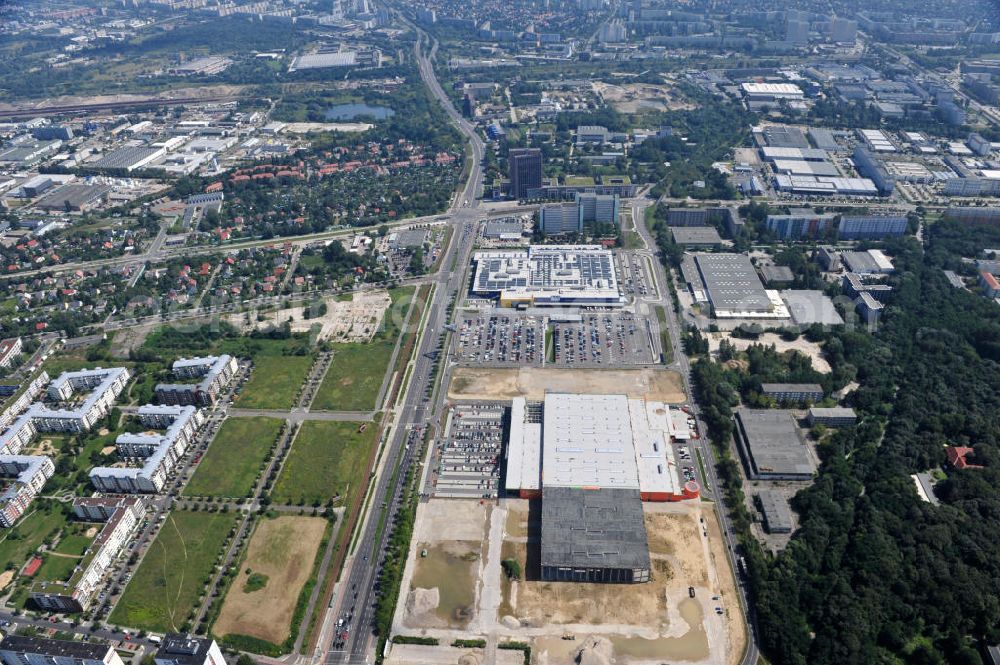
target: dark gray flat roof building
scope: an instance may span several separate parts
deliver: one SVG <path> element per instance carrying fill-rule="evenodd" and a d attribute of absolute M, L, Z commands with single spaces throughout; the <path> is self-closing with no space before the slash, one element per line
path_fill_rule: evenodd
<path fill-rule="evenodd" d="M 672 236 L 675 243 L 687 247 L 708 247 L 706 248 L 719 247 L 721 244 L 721 238 L 714 227 L 706 226 L 687 226 L 685 227 L 675 227 L 671 229 Z"/>
<path fill-rule="evenodd" d="M 227 665 L 224 657 L 218 645 L 214 639 L 197 637 L 190 634 L 175 634 L 165 634 L 161 645 L 154 657 L 156 665 Z"/>
<path fill-rule="evenodd" d="M 836 309 L 832 300 L 821 291 L 817 290 L 784 290 L 779 293 L 782 299 L 788 307 L 793 322 L 798 325 L 809 325 L 816 323 L 827 325 L 844 325 L 844 320 Z"/>
<path fill-rule="evenodd" d="M 751 313 L 767 313 L 773 311 L 773 305 L 764 288 L 749 258 L 741 254 L 699 254 L 695 259 L 701 277 L 716 316 L 742 312 Z"/>
<path fill-rule="evenodd" d="M 763 279 L 769 286 L 777 284 L 789 284 L 794 281 L 795 277 L 793 271 L 787 266 L 768 265 L 761 267 L 760 272 Z"/>
<path fill-rule="evenodd" d="M 7 665 L 121 665 L 122 661 L 110 645 L 12 635 L 7 635 L 0 644 L 0 662 Z"/>
<path fill-rule="evenodd" d="M 810 425 L 821 424 L 832 427 L 847 427 L 855 424 L 857 419 L 855 411 L 851 408 L 843 407 L 833 407 L 827 408 L 817 407 L 813 407 L 809 409 L 807 418 Z"/>
<path fill-rule="evenodd" d="M 570 487 L 544 487 L 542 503 L 541 578 L 546 581 L 621 583 L 647 582 L 650 578 L 650 559 L 639 489 L 586 489 Z"/>
<path fill-rule="evenodd" d="M 753 410 L 742 408 L 736 411 L 736 434 L 750 479 L 789 480 L 810 480 L 815 470 L 815 464 L 806 446 L 800 438 L 798 428 L 791 411 L 763 409 Z"/>
<path fill-rule="evenodd" d="M 792 514 L 787 501 L 779 492 L 768 490 L 758 492 L 757 496 L 763 514 L 765 527 L 768 532 L 773 534 L 780 533 L 791 533 L 793 526 Z"/>
<path fill-rule="evenodd" d="M 818 384 L 767 383 L 762 383 L 762 393 L 766 396 L 779 401 L 818 401 L 822 399 L 824 395 L 823 387 Z"/>

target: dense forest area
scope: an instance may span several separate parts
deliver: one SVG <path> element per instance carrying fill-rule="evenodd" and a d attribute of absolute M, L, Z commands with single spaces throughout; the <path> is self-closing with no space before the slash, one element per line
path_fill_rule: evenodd
<path fill-rule="evenodd" d="M 892 281 L 896 290 L 879 330 L 874 334 L 845 330 L 828 333 L 825 350 L 836 371 L 855 370 L 860 387 L 847 398 L 863 420 L 858 427 L 837 431 L 819 446 L 822 467 L 814 485 L 793 500 L 801 525 L 786 550 L 772 557 L 744 536 L 762 648 L 774 662 L 791 664 L 900 663 L 981 663 L 980 645 L 1000 642 L 1000 426 L 999 307 L 992 301 L 950 286 L 941 270 L 1000 242 L 998 229 L 941 222 L 929 227 L 927 252 L 912 237 L 890 245 L 899 273 Z M 936 488 L 940 507 L 920 500 L 909 474 L 945 465 L 944 445 L 972 445 L 979 469 L 950 470 Z M 726 393 L 720 365 L 699 361 L 698 390 L 713 411 Z M 724 414 L 716 414 L 715 427 L 725 429 Z"/>

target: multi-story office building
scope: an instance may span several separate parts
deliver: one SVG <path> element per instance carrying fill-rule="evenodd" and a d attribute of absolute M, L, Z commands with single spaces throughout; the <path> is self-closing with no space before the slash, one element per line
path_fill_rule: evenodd
<path fill-rule="evenodd" d="M 833 231 L 836 215 L 831 213 L 818 214 L 813 209 L 792 209 L 789 214 L 772 214 L 767 216 L 766 223 L 768 229 L 784 240 L 821 237 Z"/>
<path fill-rule="evenodd" d="M 894 190 L 894 180 L 885 167 L 865 146 L 858 145 L 853 154 L 853 160 L 858 171 L 861 175 L 870 179 L 874 183 L 880 194 L 885 195 L 891 195 Z"/>
<path fill-rule="evenodd" d="M 762 383 L 762 394 L 780 402 L 784 401 L 799 402 L 811 401 L 814 402 L 821 400 L 824 395 L 822 387 L 818 384 L 797 384 L 775 383 Z"/>
<path fill-rule="evenodd" d="M 132 540 L 145 513 L 145 502 L 139 497 L 116 498 L 110 497 L 77 498 L 73 504 L 75 514 L 79 519 L 90 522 L 104 522 L 103 527 L 81 559 L 80 564 L 68 580 L 42 581 L 32 587 L 31 597 L 35 604 L 44 609 L 59 612 L 84 612 L 90 607 L 102 580 L 115 560 Z"/>
<path fill-rule="evenodd" d="M 108 644 L 47 639 L 10 634 L 5 637 L 0 645 L 0 661 L 4 665 L 123 665 L 123 661 L 114 648 Z M 220 662 L 214 665 L 224 665 Z"/>
<path fill-rule="evenodd" d="M 813 407 L 808 410 L 807 420 L 810 425 L 821 424 L 830 427 L 846 427 L 854 425 L 857 419 L 854 409 L 843 407 L 831 407 L 827 408 Z"/>
<path fill-rule="evenodd" d="M 581 233 L 587 228 L 596 224 L 600 224 L 617 226 L 620 209 L 620 201 L 618 195 L 603 195 L 592 193 L 576 193 L 574 203 L 545 205 L 539 211 L 539 227 L 545 234 L 554 235 L 573 233 Z"/>
<path fill-rule="evenodd" d="M 508 152 L 510 187 L 510 193 L 512 197 L 519 199 L 528 198 L 528 190 L 541 188 L 542 182 L 542 154 L 540 149 L 534 148 L 513 149 Z"/>
<path fill-rule="evenodd" d="M 539 230 L 548 235 L 561 235 L 573 233 L 578 233 L 582 231 L 582 224 L 580 220 L 579 208 L 576 203 L 560 203 L 544 205 L 539 209 Z"/>
<path fill-rule="evenodd" d="M 908 225 L 907 215 L 869 215 L 853 216 L 845 215 L 841 217 L 838 229 L 838 235 L 840 239 L 878 239 L 888 237 L 905 235 Z"/>

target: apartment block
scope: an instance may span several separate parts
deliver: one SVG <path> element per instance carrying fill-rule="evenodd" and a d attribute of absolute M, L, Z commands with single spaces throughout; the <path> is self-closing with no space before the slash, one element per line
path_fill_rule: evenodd
<path fill-rule="evenodd" d="M 180 380 L 202 379 L 195 383 L 158 384 L 155 389 L 157 399 L 161 404 L 207 406 L 214 404 L 218 395 L 231 380 L 238 369 L 237 359 L 228 355 L 222 355 L 176 360 L 172 366 L 173 374 Z"/>
<path fill-rule="evenodd" d="M 77 518 L 89 522 L 104 522 L 102 528 L 81 559 L 75 573 L 67 581 L 43 581 L 34 585 L 31 591 L 31 599 L 40 607 L 46 610 L 60 612 L 84 612 L 90 607 L 104 577 L 116 559 L 132 541 L 146 511 L 145 504 L 141 498 L 92 497 L 76 499 L 73 504 L 74 512 Z"/>
<path fill-rule="evenodd" d="M 195 434 L 205 420 L 204 414 L 192 405 L 179 406 L 147 405 L 139 408 L 138 414 L 141 424 L 151 428 L 166 428 L 164 433 L 121 434 L 116 440 L 117 453 L 121 459 L 138 466 L 124 467 L 96 467 L 90 471 L 90 481 L 98 491 L 110 493 L 157 493 L 161 491 L 177 462 L 187 449 Z"/>

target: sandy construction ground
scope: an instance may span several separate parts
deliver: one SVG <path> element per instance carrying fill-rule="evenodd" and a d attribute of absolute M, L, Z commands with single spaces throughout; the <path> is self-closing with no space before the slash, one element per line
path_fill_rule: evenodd
<path fill-rule="evenodd" d="M 682 403 L 686 400 L 680 376 L 671 370 L 649 368 L 612 370 L 596 369 L 507 368 L 483 368 L 461 367 L 455 369 L 449 389 L 449 398 L 457 400 L 508 400 L 520 395 L 533 399 L 542 399 L 546 391 L 592 394 L 625 394 L 633 398 L 644 398 L 671 403 Z"/>
<path fill-rule="evenodd" d="M 286 124 L 284 131 L 296 134 L 305 134 L 313 132 L 341 132 L 358 133 L 366 131 L 375 126 L 370 123 L 356 122 L 350 122 L 348 123 L 290 123 Z"/>
<path fill-rule="evenodd" d="M 736 665 L 746 644 L 742 614 L 724 544 L 711 502 L 643 504 L 654 579 L 646 585 L 608 585 L 541 582 L 537 558 L 541 531 L 539 503 L 507 498 L 496 505 L 470 500 L 433 499 L 418 508 L 413 545 L 403 578 L 402 599 L 393 622 L 393 633 L 434 637 L 444 646 L 456 639 L 520 640 L 533 643 L 533 661 L 539 665 L 568 665 L 583 662 L 599 665 L 659 665 L 668 661 L 709 665 Z M 394 648 L 390 663 L 457 663 L 467 665 L 488 662 L 489 652 L 409 645 Z M 517 558 L 524 573 L 521 580 L 508 581 L 500 570 L 500 560 Z M 457 597 L 473 609 L 466 616 L 453 617 L 436 604 L 453 605 Z M 689 596 L 688 587 L 695 589 L 695 598 Z"/>
<path fill-rule="evenodd" d="M 15 571 L 10 570 L 0 573 L 0 592 L 4 589 L 10 584 L 14 577 Z"/>
<path fill-rule="evenodd" d="M 486 530 L 492 506 L 488 504 L 461 500 L 433 499 L 429 502 L 420 504 L 411 547 L 401 586 L 401 598 L 405 600 L 397 609 L 396 620 L 399 628 L 411 631 L 432 628 L 465 628 L 476 617 L 477 579 L 482 575 Z"/>
<path fill-rule="evenodd" d="M 383 290 L 355 292 L 351 301 L 339 301 L 332 297 L 326 299 L 327 313 L 307 319 L 303 316 L 312 305 L 263 312 L 265 320 L 257 323 L 255 315 L 250 317 L 253 322 L 249 327 L 255 328 L 270 328 L 290 321 L 292 332 L 308 332 L 319 326 L 318 341 L 331 340 L 337 342 L 367 342 L 371 340 L 391 302 L 388 292 Z M 229 315 L 229 323 L 238 327 L 248 327 L 246 314 Z"/>
<path fill-rule="evenodd" d="M 659 111 L 693 109 L 693 105 L 672 94 L 673 86 L 665 84 L 658 85 L 643 83 L 627 83 L 616 85 L 603 82 L 593 82 L 592 86 L 595 93 L 601 96 L 617 110 L 623 113 L 634 113 L 645 109 Z"/>
<path fill-rule="evenodd" d="M 386 665 L 479 665 L 485 662 L 484 649 L 466 649 L 447 646 L 437 646 L 433 647 L 401 644 L 392 646 L 391 653 L 385 661 Z M 498 650 L 494 661 L 495 665 L 523 665 L 523 656 L 520 651 L 504 650 Z"/>
<path fill-rule="evenodd" d="M 645 505 L 647 532 L 653 568 L 653 580 L 647 584 L 628 586 L 541 582 L 527 551 L 534 547 L 540 531 L 538 523 L 530 522 L 526 501 L 507 501 L 508 512 L 505 530 L 504 557 L 515 556 L 525 567 L 525 581 L 504 583 L 500 614 L 501 624 L 540 634 L 535 643 L 541 661 L 551 665 L 577 662 L 581 649 L 619 663 L 641 663 L 679 660 L 727 665 L 738 662 L 746 640 L 733 577 L 725 557 L 725 546 L 709 503 L 693 502 Z M 689 598 L 688 587 L 695 587 L 695 599 Z M 723 615 L 716 614 L 715 607 L 723 607 Z"/>
<path fill-rule="evenodd" d="M 756 340 L 751 340 L 731 337 L 729 333 L 719 332 L 717 333 L 706 333 L 709 343 L 710 353 L 717 353 L 721 340 L 728 339 L 738 350 L 743 350 L 754 344 L 761 344 L 767 346 L 773 345 L 778 352 L 784 352 L 792 350 L 798 351 L 811 359 L 812 365 L 815 370 L 822 373 L 829 373 L 833 370 L 822 354 L 822 347 L 818 344 L 807 340 L 801 336 L 795 340 L 789 342 L 784 340 L 778 335 L 774 333 L 764 333 Z"/>
<path fill-rule="evenodd" d="M 252 636 L 280 646 L 288 636 L 293 613 L 301 590 L 308 579 L 327 524 L 323 518 L 300 516 L 283 516 L 273 519 L 261 519 L 249 543 L 246 559 L 226 596 L 218 619 L 213 630 L 217 635 L 238 634 Z M 248 569 L 268 577 L 266 585 L 261 589 L 247 593 L 244 589 Z"/>

